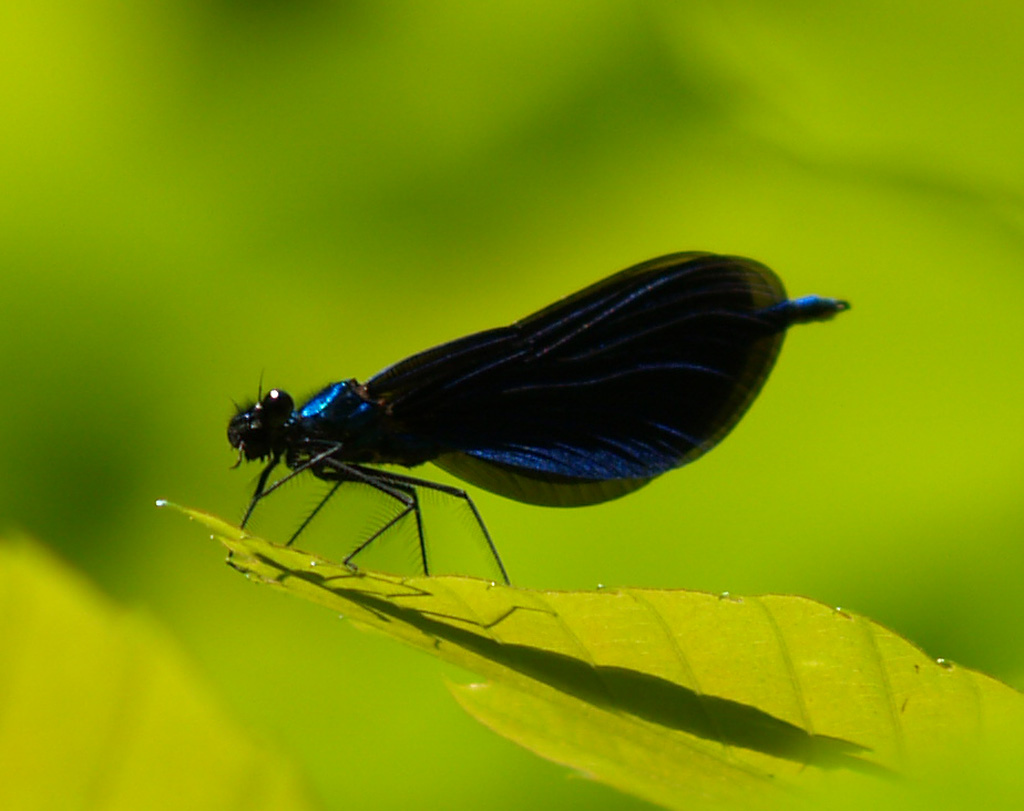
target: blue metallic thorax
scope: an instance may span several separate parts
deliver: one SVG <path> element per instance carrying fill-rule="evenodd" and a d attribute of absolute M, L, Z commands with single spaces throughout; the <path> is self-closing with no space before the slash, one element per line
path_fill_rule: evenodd
<path fill-rule="evenodd" d="M 333 456 L 340 461 L 390 463 L 414 465 L 427 460 L 436 453 L 435 443 L 424 443 L 398 431 L 380 403 L 368 399 L 355 379 L 331 384 L 319 392 L 297 411 L 292 429 L 297 435 L 314 444 L 318 442 L 338 443 L 342 448 Z"/>
<path fill-rule="evenodd" d="M 381 431 L 381 407 L 361 397 L 353 380 L 331 384 L 318 393 L 297 411 L 297 426 L 301 434 L 306 437 L 340 442 L 347 446 L 359 445 L 363 446 L 378 444 Z"/>
<path fill-rule="evenodd" d="M 352 381 L 346 381 L 329 385 L 309 400 L 298 412 L 300 418 L 344 424 L 353 421 L 359 422 L 360 416 L 372 413 L 374 405 L 359 396 Z"/>

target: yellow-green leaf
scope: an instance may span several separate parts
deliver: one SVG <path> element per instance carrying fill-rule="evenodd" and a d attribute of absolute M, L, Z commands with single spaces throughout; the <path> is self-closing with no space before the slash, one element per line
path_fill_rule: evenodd
<path fill-rule="evenodd" d="M 301 551 L 268 543 L 208 515 L 186 509 L 230 549 L 232 565 L 257 580 L 295 593 L 485 677 L 490 683 L 452 688 L 460 703 L 486 725 L 544 756 L 666 807 L 691 809 L 695 803 L 769 807 L 865 785 L 931 775 L 972 755 L 1020 744 L 1024 727 L 1024 702 L 1018 692 L 980 673 L 932 659 L 903 638 L 869 620 L 801 597 L 774 595 L 741 598 L 681 590 L 625 589 L 571 592 L 534 592 L 463 577 L 401 577 L 352 570 Z"/>
<path fill-rule="evenodd" d="M 297 809 L 310 807 L 296 769 L 269 748 L 254 741 L 228 718 L 177 649 L 148 618 L 116 607 L 36 544 L 20 540 L 0 544 L 0 808 L 39 811 L 75 809 Z"/>

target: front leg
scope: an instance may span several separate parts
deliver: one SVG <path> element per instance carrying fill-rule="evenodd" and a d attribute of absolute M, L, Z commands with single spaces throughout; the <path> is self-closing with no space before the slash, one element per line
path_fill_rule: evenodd
<path fill-rule="evenodd" d="M 244 528 L 250 519 L 257 503 L 265 496 L 268 491 L 265 491 L 266 483 L 272 470 L 277 466 L 281 459 L 281 454 L 275 454 L 269 463 L 261 472 L 253 495 L 240 524 L 240 528 Z M 276 489 L 278 482 L 269 489 Z"/>

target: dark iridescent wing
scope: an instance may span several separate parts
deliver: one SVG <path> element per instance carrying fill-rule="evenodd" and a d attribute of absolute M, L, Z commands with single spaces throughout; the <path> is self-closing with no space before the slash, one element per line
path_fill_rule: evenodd
<path fill-rule="evenodd" d="M 734 426 L 758 392 L 776 359 L 788 321 L 778 306 L 787 299 L 776 274 L 750 259 L 684 252 L 659 258 L 617 273 L 510 326 L 471 335 L 414 356 L 378 374 L 365 384 L 372 399 L 383 401 L 401 434 L 412 439 L 421 437 L 441 447 L 435 463 L 472 483 L 522 502 L 568 506 L 603 501 L 636 489 L 657 475 L 691 461 L 713 447 Z"/>

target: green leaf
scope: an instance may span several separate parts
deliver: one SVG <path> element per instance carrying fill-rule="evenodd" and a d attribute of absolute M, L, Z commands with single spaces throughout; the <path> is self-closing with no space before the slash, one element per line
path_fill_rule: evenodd
<path fill-rule="evenodd" d="M 271 749 L 252 740 L 229 719 L 178 650 L 149 619 L 116 607 L 35 543 L 23 540 L 0 542 L 0 736 L 0 809 L 122 808 L 127 809 L 297 809 L 310 807 L 295 769 Z"/>
<path fill-rule="evenodd" d="M 742 598 L 681 590 L 625 589 L 570 592 L 534 592 L 463 577 L 401 577 L 352 570 L 300 551 L 267 543 L 206 514 L 183 510 L 209 527 L 231 552 L 230 563 L 250 577 L 327 606 L 363 626 L 383 632 L 487 678 L 488 684 L 452 687 L 462 706 L 491 728 L 543 756 L 668 808 L 692 808 L 694 804 L 733 804 L 748 808 L 788 805 L 800 797 L 845 796 L 852 787 L 934 775 L 971 757 L 1020 745 L 1024 723 L 1024 702 L 1018 692 L 980 673 L 932 659 L 903 638 L 865 618 L 800 597 L 775 595 Z"/>

